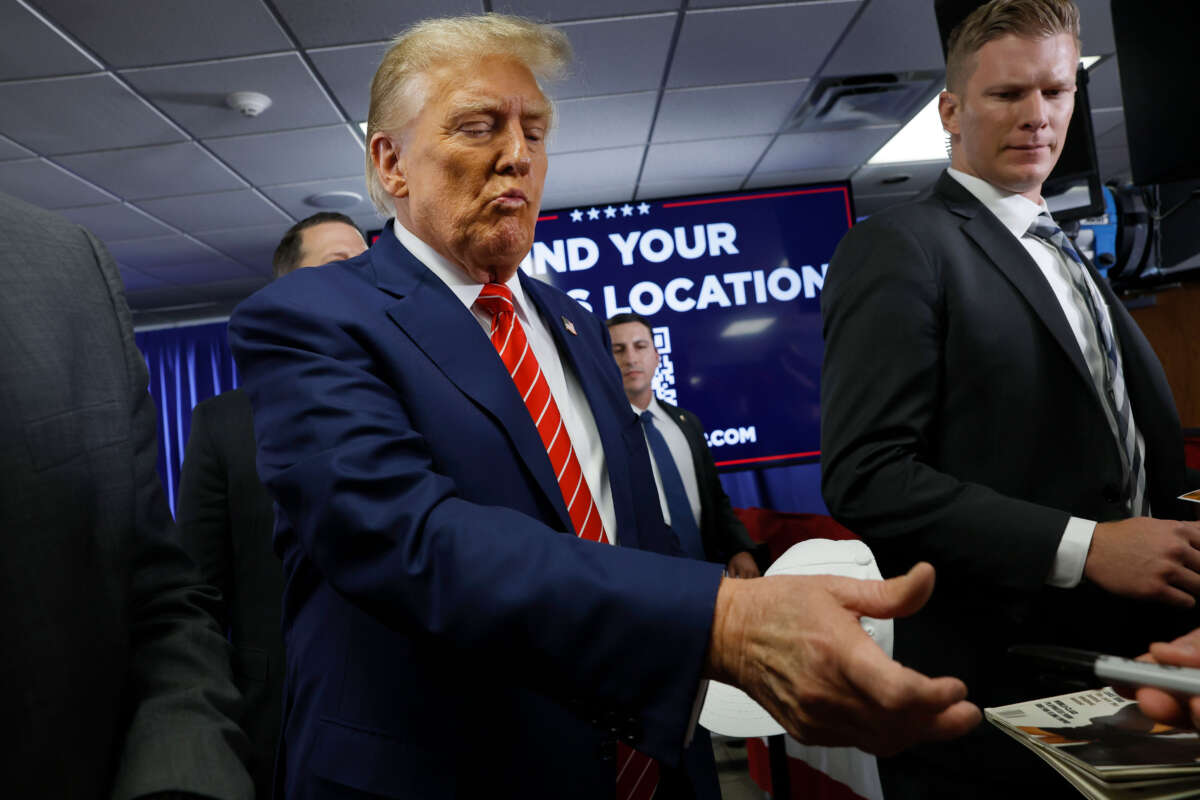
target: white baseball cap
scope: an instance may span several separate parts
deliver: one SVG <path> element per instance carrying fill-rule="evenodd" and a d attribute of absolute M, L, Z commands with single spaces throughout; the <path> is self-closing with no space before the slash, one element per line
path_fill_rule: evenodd
<path fill-rule="evenodd" d="M 883 580 L 870 548 L 860 540 L 811 539 L 793 545 L 767 570 L 766 575 L 832 575 L 869 580 Z M 699 723 L 712 732 L 738 738 L 778 735 L 786 731 L 759 704 L 738 688 L 713 680 L 709 684 Z M 890 658 L 893 649 L 894 629 L 893 620 L 862 617 L 860 621 L 864 629 Z"/>

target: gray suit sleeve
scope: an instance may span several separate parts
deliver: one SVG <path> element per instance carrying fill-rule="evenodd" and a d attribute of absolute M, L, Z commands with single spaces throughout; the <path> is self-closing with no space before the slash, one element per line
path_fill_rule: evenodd
<path fill-rule="evenodd" d="M 235 721 L 240 709 L 240 696 L 230 677 L 229 646 L 212 617 L 219 596 L 215 590 L 199 583 L 194 565 L 170 537 L 172 523 L 155 469 L 157 454 L 154 410 L 147 389 L 147 370 L 133 339 L 131 321 L 116 267 L 106 250 L 88 234 L 98 267 L 105 279 L 122 334 L 126 362 L 134 462 L 131 466 L 137 489 L 134 519 L 135 557 L 131 568 L 130 661 L 125 690 L 130 698 L 130 718 L 112 791 L 113 800 L 124 800 L 164 791 L 186 792 L 222 800 L 249 800 L 254 796 L 251 781 L 242 761 L 249 744 Z"/>

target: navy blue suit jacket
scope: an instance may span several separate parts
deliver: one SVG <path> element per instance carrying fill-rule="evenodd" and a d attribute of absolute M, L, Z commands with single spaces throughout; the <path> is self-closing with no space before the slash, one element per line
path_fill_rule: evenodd
<path fill-rule="evenodd" d="M 286 577 L 283 612 L 287 655 L 283 732 L 275 785 L 289 798 L 348 797 L 347 789 L 388 797 L 612 797 L 614 735 L 669 763 L 677 762 L 706 652 L 720 570 L 713 565 L 640 551 L 678 552 L 678 544 L 662 521 L 641 428 L 623 393 L 603 324 L 569 297 L 522 274 L 520 279 L 586 394 L 603 444 L 622 547 L 591 543 L 567 533 L 571 526 L 551 465 L 521 398 L 480 325 L 449 288 L 398 244 L 389 224 L 378 243 L 356 259 L 288 274 L 240 305 L 230 324 L 230 340 L 254 408 L 259 473 L 279 504 L 275 540 Z"/>

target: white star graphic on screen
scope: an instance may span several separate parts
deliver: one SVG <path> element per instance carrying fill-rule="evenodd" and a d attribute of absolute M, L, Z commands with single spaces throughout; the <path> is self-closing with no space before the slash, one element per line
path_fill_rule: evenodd
<path fill-rule="evenodd" d="M 616 216 L 617 209 L 610 205 L 604 209 L 604 214 L 606 219 L 610 219 Z"/>
<path fill-rule="evenodd" d="M 622 215 L 627 217 L 632 215 L 634 210 L 633 206 L 632 206 L 627 203 L 620 208 Z"/>
<path fill-rule="evenodd" d="M 642 202 L 637 207 L 640 215 L 645 215 L 649 214 L 651 207 L 648 203 Z"/>
<path fill-rule="evenodd" d="M 582 221 L 583 216 L 583 212 L 577 209 L 576 209 L 571 212 L 570 217 L 572 222 L 578 222 Z"/>
<path fill-rule="evenodd" d="M 593 207 L 587 211 L 587 215 L 589 220 L 596 220 L 599 218 L 600 212 L 599 210 Z"/>

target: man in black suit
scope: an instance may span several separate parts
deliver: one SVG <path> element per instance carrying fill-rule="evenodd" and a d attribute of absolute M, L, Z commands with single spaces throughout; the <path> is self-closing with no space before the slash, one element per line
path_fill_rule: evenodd
<path fill-rule="evenodd" d="M 240 699 L 229 675 L 228 645 L 212 618 L 218 593 L 201 583 L 192 563 L 170 537 L 171 520 L 156 472 L 155 418 L 144 361 L 135 344 L 117 266 L 94 236 L 61 218 L 0 194 L 0 475 L 0 615 L 8 642 L 0 651 L 0 703 L 9 737 L 0 759 L 5 798 L 252 798 L 252 783 L 240 759 L 247 741 L 235 723 Z"/>
<path fill-rule="evenodd" d="M 616 314 L 606 322 L 611 339 L 612 352 L 621 373 L 624 390 L 634 412 L 641 417 L 663 517 L 674 530 L 685 552 L 693 558 L 723 564 L 731 578 L 755 578 L 762 574 L 754 556 L 766 557 L 765 548 L 755 544 L 735 514 L 719 480 L 714 461 L 705 442 L 703 426 L 697 416 L 655 397 L 651 384 L 660 360 L 649 321 L 637 313 Z M 714 758 L 708 732 L 699 727 L 692 743 L 685 752 L 683 766 L 696 798 L 719 798 Z"/>
<path fill-rule="evenodd" d="M 648 411 L 672 455 L 672 468 L 682 482 L 686 495 L 688 519 L 675 521 L 656 456 L 654 466 L 660 501 L 665 518 L 681 538 L 681 543 L 688 551 L 688 531 L 699 530 L 699 547 L 694 541 L 688 555 L 712 562 L 724 564 L 730 576 L 738 578 L 760 577 L 761 569 L 755 558 L 766 558 L 765 549 L 754 542 L 733 512 L 731 504 L 720 483 L 713 458 L 705 442 L 703 425 L 696 415 L 656 398 L 652 390 L 652 381 L 660 360 L 649 321 L 637 313 L 621 313 L 607 320 L 614 358 L 621 371 L 624 390 L 635 412 L 644 417 Z M 651 455 L 656 455 L 651 441 Z"/>
<path fill-rule="evenodd" d="M 274 516 L 273 502 L 257 476 L 252 411 L 244 392 L 235 389 L 201 402 L 194 408 L 182 472 L 177 516 L 182 544 L 197 563 L 206 582 L 220 589 L 224 601 L 218 608 L 219 618 L 233 645 L 233 676 L 246 702 L 242 726 L 252 743 L 251 766 L 257 797 L 270 797 L 274 755 L 279 733 L 284 662 L 280 602 L 283 590 L 282 566 L 272 547 Z M 367 248 L 361 234 L 350 218 L 335 212 L 321 212 L 298 222 L 281 238 L 272 263 L 276 278 L 301 267 L 315 266 L 356 256 Z"/>
<path fill-rule="evenodd" d="M 961 676 L 981 706 L 1026 700 L 1076 689 L 1004 660 L 1007 647 L 1018 642 L 1055 643 L 1136 656 L 1151 638 L 1170 638 L 1194 626 L 1194 596 L 1200 593 L 1200 528 L 1176 497 L 1187 488 L 1179 421 L 1162 369 L 1145 338 L 1112 292 L 1057 231 L 1040 195 L 1042 184 L 1058 159 L 1073 107 L 1078 45 L 1078 11 L 1069 0 L 994 0 L 971 14 L 951 36 L 941 116 L 952 146 L 951 168 L 925 197 L 874 216 L 850 231 L 833 258 L 822 294 L 826 350 L 822 382 L 823 492 L 831 514 L 872 544 L 886 576 L 924 559 L 938 570 L 938 588 L 929 606 L 911 620 L 897 622 L 895 657 L 912 668 Z M 986 797 L 1062 789 L 1054 773 L 984 725 L 959 743 L 918 748 L 902 758 L 880 761 L 886 796 L 893 797 Z"/>

